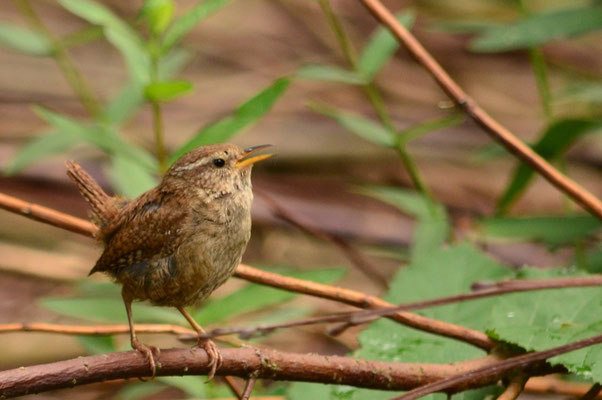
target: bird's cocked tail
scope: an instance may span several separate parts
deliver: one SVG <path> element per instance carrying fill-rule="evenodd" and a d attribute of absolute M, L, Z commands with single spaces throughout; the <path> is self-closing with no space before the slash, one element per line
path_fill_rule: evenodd
<path fill-rule="evenodd" d="M 117 212 L 117 208 L 114 199 L 104 192 L 100 186 L 77 162 L 69 160 L 65 162 L 67 169 L 67 175 L 76 185 L 82 195 L 89 204 L 91 208 L 91 212 L 92 222 L 101 227 L 105 226 Z"/>

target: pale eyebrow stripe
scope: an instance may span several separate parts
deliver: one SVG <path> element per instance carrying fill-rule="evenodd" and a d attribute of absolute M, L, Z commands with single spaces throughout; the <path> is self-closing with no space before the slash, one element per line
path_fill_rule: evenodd
<path fill-rule="evenodd" d="M 202 158 L 192 163 L 179 167 L 174 170 L 179 171 L 180 171 L 193 169 L 199 166 L 207 163 L 212 160 L 213 156 L 209 156 Z"/>

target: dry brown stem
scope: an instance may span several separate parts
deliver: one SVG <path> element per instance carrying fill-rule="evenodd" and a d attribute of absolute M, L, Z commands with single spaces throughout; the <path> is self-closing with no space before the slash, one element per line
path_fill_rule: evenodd
<path fill-rule="evenodd" d="M 602 219 L 602 202 L 581 186 L 563 174 L 493 118 L 474 101 L 451 77 L 422 45 L 395 17 L 379 0 L 359 0 L 377 20 L 389 29 L 398 40 L 425 69 L 454 102 L 459 107 L 491 136 L 519 159 L 530 166 L 553 185 L 598 218 Z"/>
<path fill-rule="evenodd" d="M 543 377 L 533 377 L 528 380 L 525 386 L 525 391 L 536 393 L 556 394 L 565 395 L 576 397 L 583 397 L 591 388 L 591 384 L 563 380 L 555 376 L 547 376 Z M 593 399 L 602 400 L 602 393 L 600 393 Z"/>

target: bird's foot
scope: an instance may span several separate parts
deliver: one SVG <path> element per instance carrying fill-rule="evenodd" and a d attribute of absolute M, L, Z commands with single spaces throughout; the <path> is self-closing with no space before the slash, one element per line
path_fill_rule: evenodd
<path fill-rule="evenodd" d="M 156 372 L 156 365 L 155 356 L 158 356 L 160 353 L 160 349 L 154 346 L 145 345 L 137 340 L 133 340 L 131 343 L 132 347 L 143 355 L 148 360 L 151 371 L 151 380 L 155 378 Z M 146 379 L 140 378 L 143 382 Z"/>
<path fill-rule="evenodd" d="M 204 338 L 199 340 L 198 344 L 200 348 L 204 349 L 208 357 L 210 370 L 208 376 L 208 381 L 212 380 L 214 377 L 217 369 L 222 365 L 223 361 L 222 355 L 217 347 L 213 341 L 209 339 Z"/>

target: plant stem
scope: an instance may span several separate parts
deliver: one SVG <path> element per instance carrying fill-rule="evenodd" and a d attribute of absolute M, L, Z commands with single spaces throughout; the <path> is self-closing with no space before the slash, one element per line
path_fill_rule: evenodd
<path fill-rule="evenodd" d="M 162 111 L 161 106 L 158 101 L 151 100 L 152 113 L 153 119 L 153 130 L 155 139 L 156 153 L 159 167 L 159 171 L 162 175 L 167 171 L 168 165 L 168 161 L 164 138 L 164 129 Z M 158 81 L 158 60 L 159 56 L 157 51 L 151 51 L 151 83 L 154 83 Z M 151 49 L 156 49 L 156 39 L 153 35 L 150 40 L 150 45 Z"/>
<path fill-rule="evenodd" d="M 319 0 L 319 3 L 330 27 L 334 33 L 345 58 L 349 65 L 356 69 L 356 53 L 351 42 L 345 32 L 339 20 L 333 10 L 330 4 L 330 0 Z"/>
<path fill-rule="evenodd" d="M 357 57 L 356 52 L 340 21 L 334 12 L 330 4 L 330 0 L 319 0 L 319 3 L 330 27 L 334 33 L 345 58 L 350 67 L 357 72 Z M 391 131 L 397 134 L 399 133 L 396 129 L 379 90 L 372 80 L 362 86 L 366 95 L 382 124 Z M 429 201 L 430 205 L 433 201 L 432 196 L 422 179 L 415 163 L 405 148 L 405 144 L 401 143 L 397 146 L 396 150 L 401 159 L 402 163 L 406 169 L 415 188 L 425 196 Z"/>
<path fill-rule="evenodd" d="M 159 169 L 161 174 L 165 173 L 167 170 L 167 156 L 164 142 L 162 110 L 160 105 L 157 101 L 152 101 L 151 104 L 152 108 L 153 122 L 153 129 L 155 138 L 156 146 L 156 153 L 159 165 Z"/>
<path fill-rule="evenodd" d="M 53 49 L 52 57 L 56 62 L 65 78 L 91 116 L 95 116 L 99 114 L 100 108 L 100 102 L 74 64 L 61 41 L 57 40 L 50 30 L 46 27 L 33 8 L 29 0 L 13 0 L 15 5 L 31 27 L 44 35 L 52 45 Z"/>

